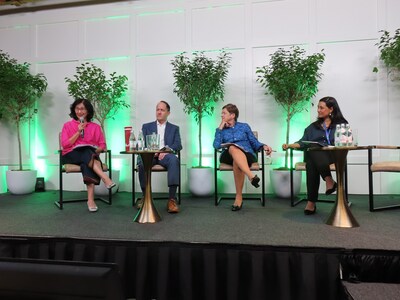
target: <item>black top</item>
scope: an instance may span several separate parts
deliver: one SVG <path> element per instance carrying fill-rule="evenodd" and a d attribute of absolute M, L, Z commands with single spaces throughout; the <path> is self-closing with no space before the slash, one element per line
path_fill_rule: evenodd
<path fill-rule="evenodd" d="M 305 129 L 303 136 L 300 140 L 296 142 L 300 145 L 300 149 L 302 150 L 311 146 L 310 144 L 306 144 L 301 141 L 312 141 L 320 143 L 322 145 L 326 146 L 330 145 L 334 146 L 336 125 L 339 124 L 343 123 L 347 124 L 347 122 L 343 121 L 339 123 L 331 123 L 329 127 L 327 129 L 329 133 L 329 139 L 330 143 L 328 143 L 328 141 L 325 130 L 320 122 L 321 121 L 316 121 L 312 123 Z"/>

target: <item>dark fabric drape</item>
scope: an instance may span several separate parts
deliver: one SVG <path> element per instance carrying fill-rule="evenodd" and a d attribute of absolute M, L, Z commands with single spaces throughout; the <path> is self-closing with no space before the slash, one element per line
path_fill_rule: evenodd
<path fill-rule="evenodd" d="M 371 282 L 394 283 L 400 283 L 400 253 L 397 251 L 371 250 L 354 250 L 352 251 L 347 251 L 340 256 L 340 261 L 343 272 L 343 279 L 352 282 Z"/>
<path fill-rule="evenodd" d="M 156 299 L 161 300 L 201 300 L 241 300 L 245 299 L 254 300 L 261 299 L 284 300 L 297 299 L 302 300 L 339 299 L 340 286 L 339 273 L 339 263 L 340 249 L 301 248 L 219 244 L 202 244 L 167 242 L 106 241 L 65 238 L 34 238 L 26 239 L 5 237 L 0 239 L 0 257 L 47 259 L 96 262 L 112 262 L 118 265 L 127 297 L 142 300 Z"/>

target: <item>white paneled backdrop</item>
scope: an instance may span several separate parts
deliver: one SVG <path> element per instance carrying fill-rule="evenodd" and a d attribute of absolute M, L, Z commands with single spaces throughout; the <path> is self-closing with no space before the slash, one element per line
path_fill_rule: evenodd
<path fill-rule="evenodd" d="M 123 148 L 123 126 L 132 125 L 138 130 L 142 123 L 154 120 L 156 103 L 163 98 L 172 105 L 170 121 L 180 126 L 184 149 L 182 153 L 183 191 L 187 192 L 186 170 L 197 163 L 197 128 L 193 118 L 184 114 L 182 105 L 174 93 L 171 61 L 177 53 L 203 50 L 215 58 L 218 49 L 225 48 L 232 53 L 232 61 L 226 87 L 225 102 L 217 104 L 215 114 L 205 119 L 204 138 L 204 161 L 211 167 L 213 154 L 211 145 L 215 128 L 219 123 L 221 105 L 231 102 L 237 104 L 240 110 L 240 120 L 248 123 L 260 133 L 260 139 L 278 151 L 267 162 L 267 169 L 280 166 L 284 155 L 280 150 L 284 134 L 284 113 L 271 96 L 264 95 L 264 91 L 256 81 L 256 68 L 268 63 L 269 55 L 279 48 L 300 45 L 310 53 L 323 50 L 327 55 L 322 70 L 324 75 L 313 103 L 325 95 L 336 97 L 346 118 L 359 132 L 359 144 L 400 144 L 400 83 L 391 80 L 379 59 L 379 52 L 376 45 L 382 29 L 393 31 L 400 27 L 400 0 L 279 0 L 275 1 L 249 0 L 195 0 L 189 1 L 151 0 L 146 1 L 121 1 L 114 3 L 5 15 L 0 17 L 0 48 L 19 60 L 30 62 L 34 72 L 44 72 L 49 84 L 47 92 L 38 104 L 39 112 L 35 120 L 23 128 L 23 134 L 27 142 L 22 150 L 26 167 L 38 168 L 40 177 L 45 177 L 47 189 L 58 189 L 57 168 L 58 133 L 63 123 L 69 119 L 68 112 L 72 100 L 68 95 L 64 77 L 71 77 L 80 63 L 88 61 L 102 67 L 108 74 L 114 71 L 129 77 L 129 93 L 126 98 L 132 108 L 120 112 L 116 119 L 108 121 L 108 143 L 113 152 L 113 165 L 122 172 L 120 190 L 130 191 L 131 184 L 130 157 L 118 154 Z M 0 156 L 0 192 L 6 192 L 5 171 L 17 165 L 15 129 L 2 122 L 0 126 L 2 145 Z M 367 152 L 355 151 L 349 154 L 350 193 L 367 194 Z M 304 127 L 316 118 L 316 107 L 310 104 L 309 110 L 293 118 L 291 140 L 294 141 L 301 137 Z M 377 193 L 400 192 L 399 179 L 389 174 L 375 179 Z M 157 175 L 153 184 L 155 191 L 162 191 L 166 182 L 165 177 Z M 399 155 L 391 152 L 377 152 L 375 159 L 399 159 Z M 231 176 L 226 173 L 224 191 L 233 192 Z M 79 182 L 70 184 L 72 189 L 81 189 L 83 185 Z M 380 67 L 380 73 L 371 72 L 374 66 Z M 267 180 L 267 192 L 272 192 L 271 184 Z M 251 186 L 246 185 L 246 189 L 251 191 Z"/>

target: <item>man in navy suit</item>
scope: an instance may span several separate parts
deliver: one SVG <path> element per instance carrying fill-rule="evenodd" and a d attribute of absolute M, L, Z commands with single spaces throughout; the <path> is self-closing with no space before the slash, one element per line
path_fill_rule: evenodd
<path fill-rule="evenodd" d="M 170 114 L 170 106 L 167 102 L 162 100 L 156 105 L 156 121 L 144 124 L 143 123 L 142 130 L 143 136 L 150 135 L 156 133 L 160 134 L 160 148 L 167 147 L 171 149 L 175 152 L 182 149 L 179 127 L 167 121 L 168 117 Z M 177 201 L 176 193 L 179 183 L 180 162 L 175 154 L 171 153 L 161 153 L 156 155 L 153 161 L 153 165 L 158 164 L 164 166 L 168 171 L 168 176 L 169 198 L 167 206 L 167 211 L 170 213 L 179 213 L 179 207 Z M 139 177 L 141 188 L 144 195 L 145 192 L 145 174 L 143 165 L 140 161 L 138 164 L 139 170 Z M 137 203 L 140 207 L 141 202 Z"/>

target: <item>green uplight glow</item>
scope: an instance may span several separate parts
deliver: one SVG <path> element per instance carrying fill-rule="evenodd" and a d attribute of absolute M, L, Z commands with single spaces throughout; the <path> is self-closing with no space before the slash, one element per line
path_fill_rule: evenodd
<path fill-rule="evenodd" d="M 86 61 L 90 62 L 99 61 L 112 61 L 125 60 L 130 59 L 130 56 L 117 56 L 115 57 L 109 57 L 101 58 L 87 59 Z"/>
<path fill-rule="evenodd" d="M 128 181 L 128 175 L 130 178 L 131 170 L 131 155 L 120 155 L 120 152 L 125 150 L 125 141 L 124 126 L 132 126 L 132 122 L 130 119 L 131 110 L 135 107 L 131 107 L 126 109 L 120 110 L 114 119 L 110 119 L 106 120 L 105 129 L 106 127 L 106 136 L 107 148 L 111 150 L 112 154 L 112 157 L 119 156 L 112 159 L 112 170 L 120 170 L 120 182 Z M 125 101 L 129 103 L 130 99 L 129 91 L 125 96 Z"/>
<path fill-rule="evenodd" d="M 139 17 L 147 16 L 158 15 L 164 15 L 171 14 L 184 13 L 184 10 L 180 9 L 178 10 L 173 10 L 157 12 L 151 12 L 138 14 Z"/>
<path fill-rule="evenodd" d="M 31 26 L 23 25 L 16 25 L 18 26 L 13 26 L 13 29 L 21 30 L 22 29 L 29 29 L 30 27 Z"/>
<path fill-rule="evenodd" d="M 205 167 L 213 167 L 214 153 L 213 142 L 215 133 L 215 129 L 218 125 L 215 120 L 214 116 L 205 116 L 202 120 L 202 165 Z M 198 136 L 199 132 L 199 127 L 195 120 L 192 114 L 188 120 L 190 124 L 190 132 L 188 132 L 188 136 L 190 136 L 190 142 L 188 152 L 192 155 L 188 159 L 188 166 L 198 166 L 199 164 L 198 158 L 199 154 L 198 152 L 199 146 Z"/>
<path fill-rule="evenodd" d="M 33 165 L 35 169 L 36 169 L 38 173 L 38 177 L 45 177 L 45 180 L 48 175 L 47 165 L 46 160 L 47 162 L 47 154 L 46 152 L 47 148 L 45 143 L 48 139 L 48 138 L 41 127 L 46 125 L 44 124 L 40 124 L 39 119 L 40 118 L 36 118 L 35 121 L 35 126 L 36 130 L 35 135 L 35 148 L 32 155 L 33 159 Z"/>
<path fill-rule="evenodd" d="M 128 15 L 122 15 L 120 16 L 110 16 L 105 18 L 111 20 L 118 19 L 126 19 L 131 17 Z"/>
<path fill-rule="evenodd" d="M 113 158 L 115 159 L 112 159 L 112 166 L 113 170 L 121 170 L 123 162 L 122 163 L 122 159 L 117 158 Z"/>
<path fill-rule="evenodd" d="M 6 173 L 7 167 L 0 167 L 0 175 L 1 173 L 0 180 L 0 193 L 3 193 L 7 192 L 6 177 Z"/>
<path fill-rule="evenodd" d="M 126 19 L 131 17 L 128 15 L 122 15 L 120 16 L 112 16 L 101 18 L 93 18 L 87 19 L 84 21 L 89 22 L 97 22 L 102 21 L 106 19 L 108 20 L 119 19 Z"/>
<path fill-rule="evenodd" d="M 146 54 L 139 54 L 135 56 L 137 57 L 148 57 L 165 56 L 175 56 L 180 54 L 183 52 L 168 52 L 166 53 L 162 53 Z"/>
<path fill-rule="evenodd" d="M 289 143 L 293 143 L 299 140 L 303 136 L 305 128 L 314 120 L 310 120 L 307 116 L 310 114 L 307 112 L 302 112 L 295 115 L 292 119 L 290 125 L 290 130 Z M 283 112 L 281 116 L 282 121 L 282 125 L 276 130 L 279 130 L 278 138 L 280 139 L 278 143 L 269 140 L 261 142 L 272 143 L 276 144 L 279 149 L 273 149 L 278 151 L 278 155 L 272 154 L 273 163 L 274 167 L 280 167 L 284 166 L 285 162 L 284 152 L 280 146 L 285 143 L 286 135 L 286 113 Z M 303 151 L 293 151 L 293 166 L 298 162 L 303 162 Z M 310 105 L 308 111 L 315 108 Z"/>
<path fill-rule="evenodd" d="M 221 8 L 232 7 L 243 6 L 243 4 L 239 3 L 235 4 L 223 5 L 211 5 L 205 8 L 206 9 L 210 9 L 208 10 L 213 9 Z"/>

